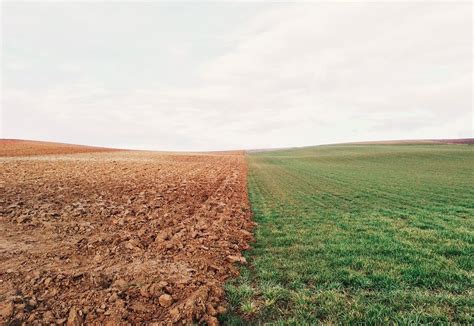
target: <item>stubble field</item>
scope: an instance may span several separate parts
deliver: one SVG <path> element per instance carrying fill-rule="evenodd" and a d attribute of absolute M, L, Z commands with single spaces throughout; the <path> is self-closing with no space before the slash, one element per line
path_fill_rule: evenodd
<path fill-rule="evenodd" d="M 236 262 L 243 261 L 240 251 L 248 248 L 252 226 L 246 188 L 247 169 L 243 153 L 189 154 L 171 154 L 151 152 L 107 151 L 79 147 L 59 149 L 50 144 L 34 148 L 34 144 L 28 143 L 28 148 L 17 143 L 15 151 L 3 142 L 0 160 L 0 323 L 57 324 L 79 324 L 83 322 L 100 324 L 141 323 L 189 323 L 193 320 L 213 324 L 217 323 L 216 315 L 226 310 L 223 285 L 228 278 L 237 274 Z M 54 154 L 28 156 L 23 155 Z"/>
<path fill-rule="evenodd" d="M 414 324 L 425 323 L 444 324 L 451 323 L 472 324 L 474 320 L 474 265 L 474 148 L 470 145 L 385 145 L 376 144 L 326 146 L 249 154 L 249 194 L 256 223 L 254 249 L 246 253 L 251 268 L 243 268 L 241 277 L 227 285 L 227 293 L 232 309 L 223 319 L 229 325 L 268 324 L 284 325 L 345 324 Z"/>

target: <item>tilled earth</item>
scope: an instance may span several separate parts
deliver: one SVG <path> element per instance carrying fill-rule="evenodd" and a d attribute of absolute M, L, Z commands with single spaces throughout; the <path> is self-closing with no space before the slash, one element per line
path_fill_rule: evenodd
<path fill-rule="evenodd" d="M 230 277 L 237 275 L 238 263 L 246 263 L 240 251 L 248 249 L 253 225 L 246 191 L 246 165 L 243 153 L 203 154 L 165 154 L 153 152 L 111 152 L 12 157 L 0 157 L 0 323 L 53 324 L 78 325 L 82 323 L 107 324 L 188 324 L 194 321 L 213 325 L 218 323 L 216 316 L 226 310 L 222 284 Z"/>
<path fill-rule="evenodd" d="M 117 151 L 117 149 L 104 148 L 98 147 L 87 146 L 68 144 L 38 141 L 11 139 L 0 139 L 0 157 L 9 156 L 26 156 L 35 155 L 58 154 L 88 153 L 95 152 L 106 152 Z"/>

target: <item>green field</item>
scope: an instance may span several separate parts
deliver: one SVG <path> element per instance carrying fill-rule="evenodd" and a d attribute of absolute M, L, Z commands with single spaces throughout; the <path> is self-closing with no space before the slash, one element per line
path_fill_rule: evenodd
<path fill-rule="evenodd" d="M 255 221 L 259 224 L 255 230 L 256 241 L 252 250 L 246 253 L 249 264 L 241 268 L 241 276 L 225 286 L 231 309 L 221 320 L 227 324 L 328 324 L 365 322 L 371 324 L 384 324 L 390 321 L 401 323 L 444 323 L 453 322 L 469 324 L 474 323 L 474 147 L 469 145 L 336 145 L 249 154 L 249 192 Z"/>

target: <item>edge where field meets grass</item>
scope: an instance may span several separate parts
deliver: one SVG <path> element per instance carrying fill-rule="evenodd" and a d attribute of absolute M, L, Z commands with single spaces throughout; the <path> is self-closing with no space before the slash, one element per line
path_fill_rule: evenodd
<path fill-rule="evenodd" d="M 255 231 L 256 240 L 251 251 L 245 254 L 250 264 L 241 268 L 241 276 L 227 284 L 226 291 L 230 307 L 229 312 L 220 318 L 222 322 L 229 325 L 266 324 L 286 325 L 358 323 L 381 324 L 392 322 L 401 324 L 420 323 L 444 324 L 449 323 L 472 324 L 474 320 L 473 262 L 474 240 L 474 147 L 469 145 L 337 145 L 249 154 L 249 193 L 255 221 L 259 224 Z"/>

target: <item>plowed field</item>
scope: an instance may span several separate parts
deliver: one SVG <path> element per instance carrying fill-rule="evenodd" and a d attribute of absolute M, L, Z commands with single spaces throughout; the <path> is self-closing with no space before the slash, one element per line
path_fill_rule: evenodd
<path fill-rule="evenodd" d="M 10 139 L 0 139 L 0 157 L 7 156 L 29 156 L 36 155 L 59 154 L 87 153 L 96 152 L 105 152 L 118 151 L 115 149 L 68 144 L 49 142 L 24 140 Z"/>
<path fill-rule="evenodd" d="M 74 324 L 85 322 L 118 324 L 123 323 L 188 323 L 192 320 L 216 324 L 218 315 L 226 310 L 222 287 L 225 280 L 238 273 L 238 262 L 245 263 L 240 251 L 248 249 L 252 226 L 246 188 L 246 165 L 243 153 L 211 154 L 165 154 L 153 152 L 116 151 L 112 152 L 11 157 L 0 157 L 0 282 L 1 322 L 12 322 Z"/>

